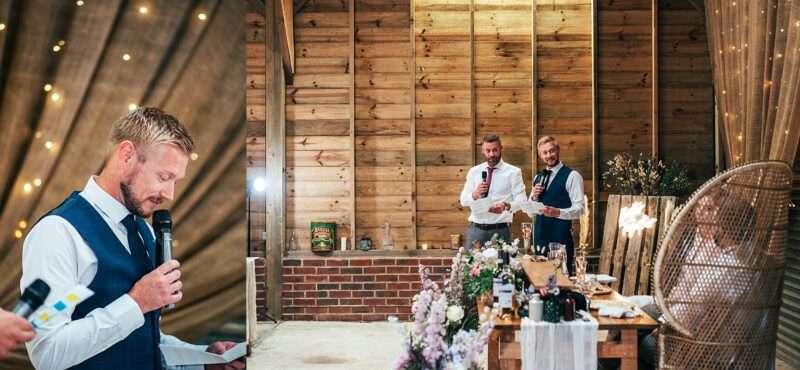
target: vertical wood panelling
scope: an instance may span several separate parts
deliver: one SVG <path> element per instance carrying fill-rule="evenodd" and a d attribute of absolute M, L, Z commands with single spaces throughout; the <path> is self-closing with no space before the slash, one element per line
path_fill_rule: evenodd
<path fill-rule="evenodd" d="M 382 227 L 387 221 L 391 227 L 392 238 L 396 249 L 408 249 L 413 247 L 413 235 L 414 231 L 412 186 L 411 175 L 414 158 L 411 143 L 411 73 L 409 53 L 411 49 L 410 26 L 410 5 L 408 0 L 376 1 L 371 0 L 356 0 L 356 13 L 355 75 L 358 82 L 355 90 L 356 104 L 355 119 L 356 231 L 356 237 L 369 236 L 379 248 L 384 237 Z M 383 84 L 379 81 L 397 81 L 397 84 Z"/>
<path fill-rule="evenodd" d="M 659 77 L 659 138 L 661 159 L 668 161 L 678 161 L 687 165 L 690 175 L 698 186 L 715 174 L 715 143 L 713 90 L 704 15 L 686 0 L 659 1 L 659 34 L 658 39 Z"/>
<path fill-rule="evenodd" d="M 465 176 L 473 161 L 472 122 L 471 113 L 470 62 L 470 0 L 447 1 L 441 0 L 416 0 L 414 9 L 415 45 L 415 96 L 416 134 L 417 220 L 418 243 L 425 243 L 435 248 L 449 245 L 449 234 L 463 234 L 469 210 L 461 208 L 458 200 Z"/>
<path fill-rule="evenodd" d="M 532 143 L 532 50 L 531 33 L 532 17 L 530 0 L 517 0 L 500 3 L 489 0 L 475 0 L 474 73 L 477 145 L 485 134 L 494 133 L 501 137 L 503 145 L 503 160 L 522 169 L 523 178 L 526 184 L 526 190 L 530 188 L 532 165 L 531 161 Z M 519 235 L 521 231 L 519 227 L 520 222 L 530 220 L 521 212 L 516 214 L 512 234 Z M 475 146 L 477 163 L 485 162 L 479 146 Z"/>
<path fill-rule="evenodd" d="M 353 186 L 352 173 L 351 104 L 350 46 L 351 34 L 349 16 L 349 3 L 333 0 L 310 1 L 294 16 L 296 72 L 292 84 L 286 87 L 286 152 L 287 172 L 286 177 L 287 241 L 294 235 L 299 250 L 310 250 L 310 222 L 315 221 L 337 222 L 339 237 L 351 237 Z"/>
<path fill-rule="evenodd" d="M 599 41 L 597 58 L 598 74 L 598 118 L 599 148 L 601 171 L 605 170 L 605 163 L 615 155 L 622 152 L 645 153 L 652 153 L 651 131 L 653 122 L 652 112 L 653 82 L 652 59 L 652 34 L 651 3 L 647 1 L 625 1 L 601 0 L 598 5 Z"/>
<path fill-rule="evenodd" d="M 580 173 L 584 180 L 584 189 L 590 200 L 594 200 L 593 184 L 594 177 L 593 164 L 596 148 L 593 144 L 593 110 L 592 15 L 592 2 L 588 0 L 576 0 L 556 3 L 540 3 L 536 10 L 536 32 L 537 84 L 536 88 L 537 110 L 537 137 L 533 138 L 534 149 L 537 138 L 547 135 L 556 137 L 561 148 L 560 153 L 561 161 Z M 577 238 L 578 226 L 576 221 L 573 230 Z M 536 167 L 543 168 L 544 164 L 539 162 Z"/>
<path fill-rule="evenodd" d="M 599 187 L 597 177 L 605 168 L 604 162 L 621 151 L 652 153 L 657 146 L 661 158 L 689 160 L 693 175 L 701 181 L 708 177 L 704 161 L 680 146 L 713 147 L 713 141 L 703 138 L 713 131 L 699 104 L 689 99 L 710 95 L 706 53 L 702 15 L 688 17 L 680 0 L 662 2 L 661 9 L 652 9 L 652 2 L 569 0 L 551 2 L 513 0 L 500 3 L 486 0 L 356 0 L 352 3 L 329 0 L 306 1 L 295 17 L 297 69 L 293 85 L 287 88 L 287 238 L 294 231 L 300 249 L 309 249 L 308 224 L 313 220 L 338 222 L 340 235 L 356 238 L 367 235 L 379 246 L 383 222 L 391 223 L 396 248 L 415 248 L 426 242 L 432 249 L 449 245 L 449 234 L 464 233 L 469 210 L 460 208 L 458 197 L 470 166 L 484 161 L 477 144 L 485 133 L 498 133 L 503 139 L 505 160 L 523 169 L 528 192 L 536 160 L 535 140 L 545 134 L 557 137 L 562 147 L 562 161 L 583 174 L 585 191 L 593 202 Z M 661 76 L 658 90 L 653 89 L 653 70 L 656 62 Z M 653 130 L 654 114 L 658 114 L 660 128 Z M 691 128 L 684 117 L 691 117 L 698 128 Z M 528 219 L 519 213 L 515 223 Z M 651 37 L 655 26 L 662 35 Z"/>

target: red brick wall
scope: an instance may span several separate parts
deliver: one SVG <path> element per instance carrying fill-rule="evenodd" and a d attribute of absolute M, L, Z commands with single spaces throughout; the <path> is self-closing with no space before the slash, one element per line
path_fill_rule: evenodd
<path fill-rule="evenodd" d="M 255 262 L 256 286 L 256 297 L 257 317 L 259 321 L 266 321 L 267 306 L 266 283 L 266 260 L 263 258 L 257 258 Z"/>
<path fill-rule="evenodd" d="M 418 293 L 421 285 L 418 272 L 418 264 L 431 267 L 432 277 L 441 284 L 449 273 L 452 257 L 432 257 L 354 257 L 350 258 L 330 257 L 285 258 L 283 262 L 282 319 L 287 320 L 348 321 L 382 321 L 393 315 L 402 320 L 408 320 L 411 312 L 411 301 L 413 296 Z"/>

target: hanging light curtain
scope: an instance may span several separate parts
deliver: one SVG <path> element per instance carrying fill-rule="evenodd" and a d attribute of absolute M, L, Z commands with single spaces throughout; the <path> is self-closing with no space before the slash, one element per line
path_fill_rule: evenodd
<path fill-rule="evenodd" d="M 713 69 L 714 86 L 718 107 L 727 167 L 734 167 L 750 161 L 762 159 L 773 159 L 791 162 L 795 155 L 800 137 L 800 1 L 784 0 L 705 0 L 709 47 Z"/>

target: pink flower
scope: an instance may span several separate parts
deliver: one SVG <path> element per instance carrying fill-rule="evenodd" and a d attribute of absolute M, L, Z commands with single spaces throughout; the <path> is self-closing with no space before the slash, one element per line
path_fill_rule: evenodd
<path fill-rule="evenodd" d="M 479 274 L 479 268 L 476 264 L 470 271 L 470 276 L 474 278 L 478 276 Z"/>

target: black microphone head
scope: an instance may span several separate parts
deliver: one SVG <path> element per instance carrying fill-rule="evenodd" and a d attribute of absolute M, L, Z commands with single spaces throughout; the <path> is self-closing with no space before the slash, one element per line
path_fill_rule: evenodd
<path fill-rule="evenodd" d="M 50 288 L 48 284 L 41 279 L 37 279 L 31 283 L 24 291 L 20 300 L 29 304 L 32 308 L 34 310 L 43 304 L 50 292 Z"/>
<path fill-rule="evenodd" d="M 165 229 L 167 229 L 171 231 L 172 227 L 172 223 L 171 216 L 169 210 L 156 210 L 153 214 L 153 219 L 152 221 L 154 230 L 159 231 Z"/>
<path fill-rule="evenodd" d="M 481 175 L 483 180 L 486 180 L 488 175 L 487 172 L 488 171 L 482 171 Z"/>

